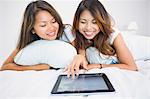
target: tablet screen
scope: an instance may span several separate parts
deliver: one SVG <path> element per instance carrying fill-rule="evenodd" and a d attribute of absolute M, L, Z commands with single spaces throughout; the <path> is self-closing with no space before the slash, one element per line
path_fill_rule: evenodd
<path fill-rule="evenodd" d="M 69 78 L 67 78 L 67 75 L 60 75 L 57 80 L 55 85 L 51 93 L 53 94 L 70 93 L 85 93 L 100 92 L 110 92 L 114 91 L 114 89 L 112 85 L 107 77 L 104 73 L 95 73 L 93 74 L 81 74 L 77 77 L 75 79 Z"/>

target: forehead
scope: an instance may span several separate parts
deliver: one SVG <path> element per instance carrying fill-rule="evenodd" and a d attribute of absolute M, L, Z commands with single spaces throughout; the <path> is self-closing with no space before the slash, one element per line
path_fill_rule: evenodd
<path fill-rule="evenodd" d="M 39 11 L 35 17 L 36 20 L 49 20 L 53 19 L 53 17 L 48 11 L 42 10 L 40 11 Z"/>
<path fill-rule="evenodd" d="M 80 19 L 93 20 L 94 18 L 89 10 L 84 10 L 80 15 Z"/>

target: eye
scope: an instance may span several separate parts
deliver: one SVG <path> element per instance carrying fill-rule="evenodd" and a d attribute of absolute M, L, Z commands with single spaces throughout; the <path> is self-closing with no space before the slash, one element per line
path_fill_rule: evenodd
<path fill-rule="evenodd" d="M 94 24 L 97 24 L 96 20 L 95 20 L 91 22 Z"/>
<path fill-rule="evenodd" d="M 85 24 L 87 22 L 83 21 L 80 21 L 80 23 Z"/>
<path fill-rule="evenodd" d="M 56 23 L 56 20 L 54 19 L 53 18 L 52 23 Z"/>
<path fill-rule="evenodd" d="M 40 25 L 40 27 L 46 27 L 46 24 L 42 24 L 44 25 Z"/>

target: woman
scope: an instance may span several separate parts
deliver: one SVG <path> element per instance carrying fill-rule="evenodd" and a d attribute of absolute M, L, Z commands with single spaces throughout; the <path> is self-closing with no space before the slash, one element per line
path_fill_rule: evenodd
<path fill-rule="evenodd" d="M 73 33 L 75 33 L 76 37 L 75 41 L 75 45 L 78 51 L 81 51 L 86 54 L 84 55 L 86 56 L 81 59 L 84 60 L 86 59 L 84 58 L 86 57 L 89 64 L 83 68 L 90 70 L 89 69 L 97 68 L 116 67 L 120 68 L 121 69 L 133 70 L 133 71 L 137 70 L 137 68 L 133 58 L 122 37 L 120 33 L 116 32 L 113 28 L 112 21 L 112 19 L 110 15 L 103 6 L 100 1 L 96 0 L 82 0 L 79 5 L 74 16 L 73 27 Z M 78 72 L 78 70 L 81 65 L 80 65 L 73 64 L 68 67 L 68 77 L 70 74 L 74 75 L 74 72 Z"/>

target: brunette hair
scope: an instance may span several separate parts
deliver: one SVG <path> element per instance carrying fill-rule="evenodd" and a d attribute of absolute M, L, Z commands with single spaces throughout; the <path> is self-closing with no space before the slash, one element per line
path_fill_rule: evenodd
<path fill-rule="evenodd" d="M 35 22 L 35 18 L 38 12 L 39 13 L 40 11 L 44 11 L 43 10 L 48 12 L 54 17 L 56 21 L 59 25 L 59 30 L 57 36 L 57 38 L 55 39 L 57 39 L 62 35 L 64 27 L 62 21 L 61 17 L 59 15 L 55 9 L 48 3 L 46 1 L 40 0 L 36 0 L 38 1 L 34 1 L 29 4 L 26 8 L 24 13 L 22 25 L 20 33 L 20 35 L 17 47 L 19 50 L 23 48 L 27 45 L 34 41 L 41 39 L 38 35 L 32 33 L 34 26 Z"/>
<path fill-rule="evenodd" d="M 100 32 L 93 38 L 92 43 L 93 41 L 92 45 L 98 49 L 99 51 L 100 52 L 106 55 L 114 55 L 115 53 L 115 49 L 109 44 L 108 40 L 111 33 L 115 31 L 112 28 L 112 19 L 111 17 L 102 4 L 97 0 L 82 0 L 79 5 L 76 11 L 74 16 L 73 27 L 73 34 L 74 32 L 76 36 L 75 45 L 78 51 L 80 49 L 85 49 L 90 46 L 91 46 L 91 43 L 90 45 L 88 41 L 79 31 L 79 24 L 80 16 L 83 11 L 88 10 L 94 18 L 95 19 L 97 24 L 100 29 Z"/>

